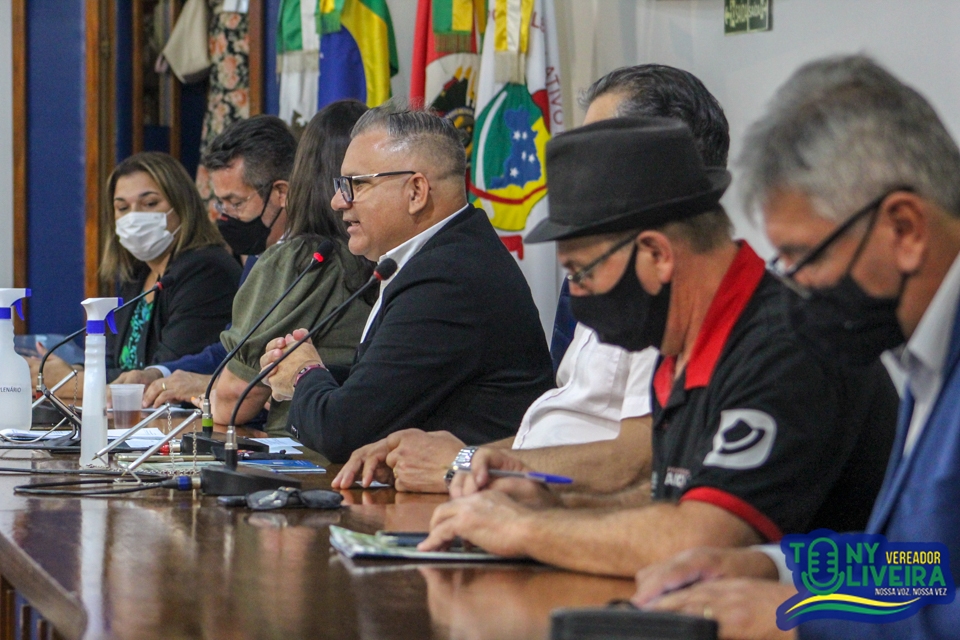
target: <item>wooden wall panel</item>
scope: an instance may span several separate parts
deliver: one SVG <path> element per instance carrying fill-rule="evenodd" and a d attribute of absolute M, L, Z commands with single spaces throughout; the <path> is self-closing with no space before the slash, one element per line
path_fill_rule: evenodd
<path fill-rule="evenodd" d="M 251 116 L 263 113 L 264 89 L 264 0 L 250 0 L 248 11 L 249 78 L 250 87 L 249 94 L 249 112 Z"/>
<path fill-rule="evenodd" d="M 112 2 L 102 2 L 98 0 L 85 0 L 86 103 L 85 136 L 86 140 L 85 253 L 85 296 L 97 297 L 103 292 L 98 275 L 103 242 L 100 221 L 105 182 L 115 163 L 114 115 L 115 103 L 114 58 L 114 6 Z"/>
<path fill-rule="evenodd" d="M 12 110 L 13 120 L 13 145 L 14 167 L 13 185 L 14 251 L 14 287 L 19 288 L 26 287 L 28 282 L 28 223 L 27 200 L 27 102 L 26 33 L 26 0 L 12 0 L 12 39 L 13 49 L 12 64 L 13 98 Z M 22 334 L 26 332 L 26 327 L 20 319 L 15 316 L 15 331 Z"/>

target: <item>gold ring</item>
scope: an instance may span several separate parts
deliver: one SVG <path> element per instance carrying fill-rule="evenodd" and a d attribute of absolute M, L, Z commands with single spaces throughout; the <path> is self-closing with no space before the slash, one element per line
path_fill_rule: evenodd
<path fill-rule="evenodd" d="M 167 390 L 165 382 L 162 382 L 161 385 L 163 391 L 165 391 Z"/>
<path fill-rule="evenodd" d="M 713 619 L 713 615 L 712 608 L 709 606 L 705 606 L 703 610 L 703 617 L 707 619 Z"/>

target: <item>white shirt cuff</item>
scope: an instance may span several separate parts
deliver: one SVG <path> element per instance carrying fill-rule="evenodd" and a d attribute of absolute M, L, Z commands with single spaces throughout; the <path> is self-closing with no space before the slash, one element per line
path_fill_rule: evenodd
<path fill-rule="evenodd" d="M 152 365 L 145 368 L 146 369 L 155 369 L 161 372 L 162 376 L 165 378 L 171 376 L 171 371 L 163 365 Z"/>
<path fill-rule="evenodd" d="M 751 548 L 767 555 L 776 566 L 781 584 L 790 585 L 794 585 L 792 572 L 787 566 L 785 556 L 779 544 L 768 544 L 764 545 L 754 545 Z"/>

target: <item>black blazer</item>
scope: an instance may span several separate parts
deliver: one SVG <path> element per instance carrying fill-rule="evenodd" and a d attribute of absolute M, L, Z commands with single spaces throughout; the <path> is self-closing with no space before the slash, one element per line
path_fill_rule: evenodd
<path fill-rule="evenodd" d="M 146 337 L 141 339 L 138 350 L 138 360 L 146 366 L 178 359 L 183 356 L 200 352 L 208 345 L 219 341 L 220 333 L 231 320 L 233 298 L 237 291 L 242 267 L 222 246 L 209 246 L 181 253 L 169 262 L 164 275 L 174 277 L 174 284 L 155 295 L 154 306 Z M 119 354 L 130 332 L 130 321 L 136 304 L 116 313 L 117 336 L 107 332 L 107 378 L 110 382 L 120 375 Z M 136 281 L 120 286 L 120 296 L 129 299 L 141 293 L 147 275 L 145 271 Z"/>
<path fill-rule="evenodd" d="M 525 411 L 536 398 L 555 385 L 552 366 L 539 317 L 526 280 L 482 211 L 471 207 L 454 217 L 409 260 L 386 287 L 381 308 L 358 352 L 358 359 L 341 387 L 328 371 L 317 368 L 300 378 L 291 405 L 288 429 L 299 441 L 335 462 L 345 462 L 354 450 L 403 428 L 450 431 L 468 444 L 479 444 L 514 435 Z"/>

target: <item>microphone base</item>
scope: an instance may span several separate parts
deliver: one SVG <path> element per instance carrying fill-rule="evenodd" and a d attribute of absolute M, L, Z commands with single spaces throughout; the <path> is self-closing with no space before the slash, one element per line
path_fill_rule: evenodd
<path fill-rule="evenodd" d="M 219 466 L 210 466 L 201 469 L 201 491 L 206 495 L 246 495 L 257 491 L 275 489 L 282 487 L 300 488 L 302 484 L 301 480 L 289 476 L 255 468 L 234 470 Z"/>
<path fill-rule="evenodd" d="M 224 459 L 225 434 L 218 434 L 219 436 L 208 437 L 203 434 L 196 434 L 197 455 L 213 455 L 219 460 Z M 256 452 L 269 452 L 269 446 L 248 438 L 237 438 L 238 449 Z M 190 433 L 183 436 L 181 443 L 181 455 L 193 455 L 194 434 Z"/>

